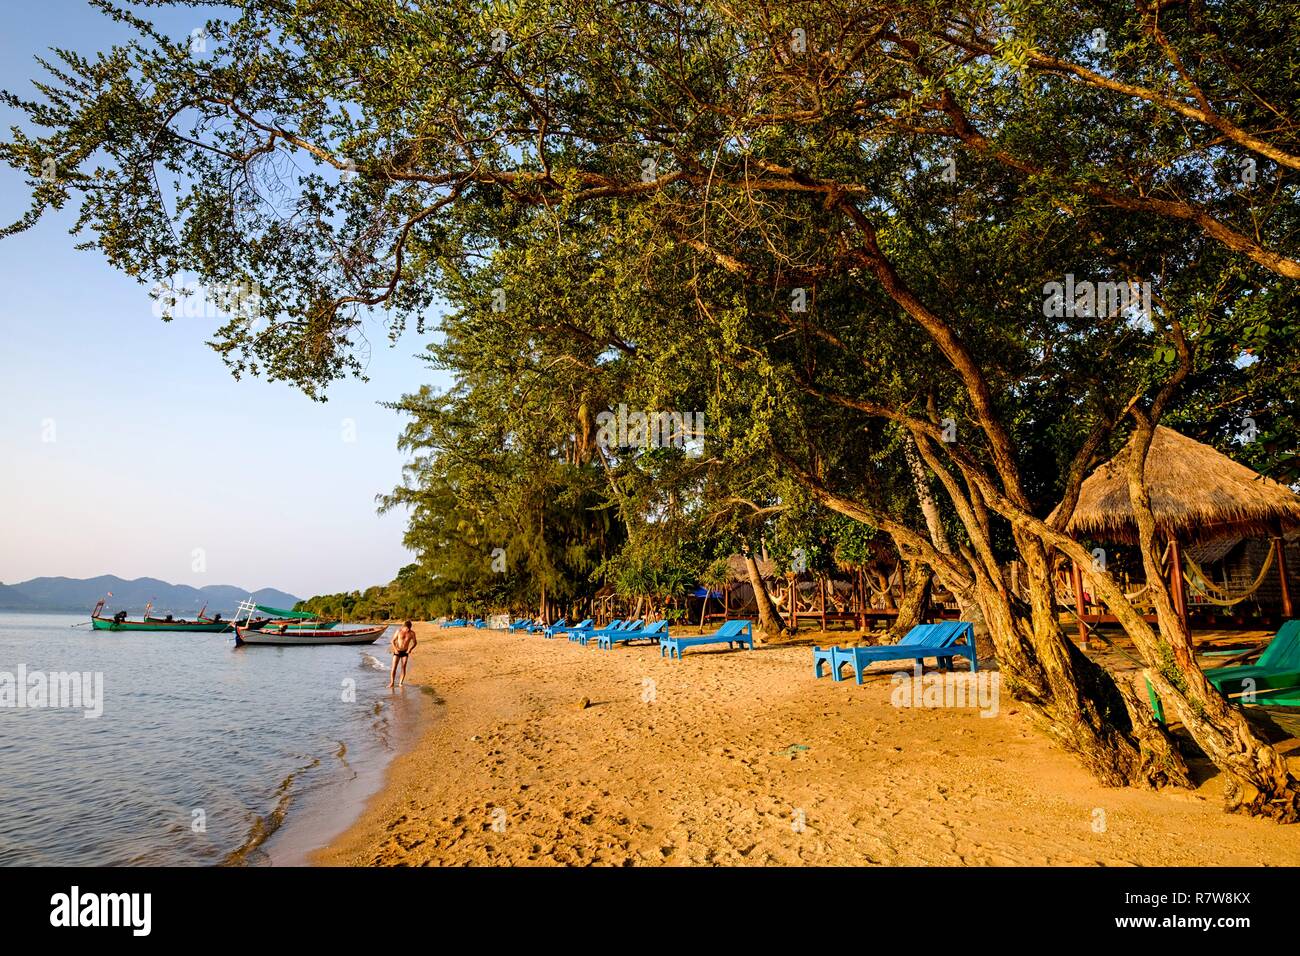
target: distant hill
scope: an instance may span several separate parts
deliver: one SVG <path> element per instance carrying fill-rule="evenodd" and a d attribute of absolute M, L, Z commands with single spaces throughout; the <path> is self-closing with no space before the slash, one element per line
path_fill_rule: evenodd
<path fill-rule="evenodd" d="M 240 602 L 249 596 L 249 590 L 228 585 L 211 585 L 200 588 L 168 583 L 154 578 L 139 578 L 131 581 L 112 575 L 105 575 L 89 579 L 73 579 L 65 577 L 42 577 L 11 585 L 0 584 L 0 610 L 31 611 L 89 612 L 100 598 L 112 591 L 107 607 L 112 610 L 126 610 L 134 614 L 142 611 L 151 600 L 155 612 L 193 615 L 206 604 L 210 613 L 219 612 L 228 617 L 234 614 Z M 281 608 L 290 608 L 301 599 L 276 589 L 266 588 L 252 592 L 255 602 Z"/>

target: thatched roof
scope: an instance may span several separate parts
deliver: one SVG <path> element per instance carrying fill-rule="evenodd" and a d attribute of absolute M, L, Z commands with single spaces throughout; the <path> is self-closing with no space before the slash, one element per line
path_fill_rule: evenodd
<path fill-rule="evenodd" d="M 1164 534 L 1175 533 L 1183 543 L 1229 536 L 1248 537 L 1276 534 L 1279 525 L 1285 530 L 1300 526 L 1300 498 L 1286 486 L 1261 476 L 1209 446 L 1162 426 L 1157 426 L 1146 464 L 1146 479 L 1158 530 Z M 1077 508 L 1065 530 L 1074 536 L 1128 544 L 1136 540 L 1136 527 L 1130 503 L 1124 462 L 1128 446 L 1113 459 L 1097 468 L 1083 483 Z"/>
<path fill-rule="evenodd" d="M 727 563 L 729 580 L 733 583 L 749 581 L 748 573 L 744 557 L 739 554 L 733 554 L 728 559 Z M 769 559 L 758 558 L 757 562 L 761 576 L 765 579 L 772 579 L 776 574 L 775 562 Z"/>
<path fill-rule="evenodd" d="M 1226 535 L 1215 539 L 1205 540 L 1187 547 L 1186 554 L 1199 565 L 1206 566 L 1220 562 L 1225 558 L 1239 545 L 1247 539 L 1237 535 Z"/>

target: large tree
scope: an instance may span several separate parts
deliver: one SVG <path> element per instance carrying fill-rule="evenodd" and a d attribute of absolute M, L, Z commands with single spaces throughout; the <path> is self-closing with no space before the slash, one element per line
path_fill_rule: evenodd
<path fill-rule="evenodd" d="M 1059 630 L 1051 580 L 1053 549 L 1079 561 L 1143 654 L 1149 679 L 1229 780 L 1232 805 L 1294 819 L 1298 793 L 1281 760 L 1204 682 L 1157 577 L 1158 632 L 1129 610 L 1117 581 L 1062 531 L 1089 466 L 1127 440 L 1147 571 L 1157 558 L 1141 470 L 1152 427 L 1182 403 L 1204 406 L 1268 382 L 1285 422 L 1276 333 L 1259 311 L 1295 304 L 1295 7 L 1279 3 L 1266 12 L 1207 4 L 923 3 L 883 7 L 853 2 L 622 4 L 593 0 L 480 4 L 259 0 L 210 28 L 203 58 L 124 11 L 140 39 L 92 59 L 62 53 L 38 101 L 7 100 L 30 117 L 0 154 L 32 177 L 33 209 L 11 232 L 75 198 L 82 226 L 117 268 L 160 284 L 185 270 L 220 291 L 257 289 L 256 315 L 234 315 L 215 342 L 237 372 L 260 366 L 316 392 L 353 365 L 364 311 L 375 306 L 418 321 L 440 294 L 454 302 L 487 349 L 585 367 L 597 402 L 633 389 L 655 408 L 709 408 L 722 484 L 758 467 L 778 471 L 760 508 L 785 506 L 796 493 L 891 537 L 907 558 L 925 564 L 987 626 L 1009 685 L 1043 727 L 1107 783 L 1186 781 L 1183 762 L 1133 690 L 1086 659 Z M 1154 308 L 1052 309 L 1048 288 L 1068 277 L 1137 284 Z M 1024 567 L 1019 595 L 1008 585 L 1008 558 Z M 1264 369 L 1242 371 L 1245 346 Z"/>

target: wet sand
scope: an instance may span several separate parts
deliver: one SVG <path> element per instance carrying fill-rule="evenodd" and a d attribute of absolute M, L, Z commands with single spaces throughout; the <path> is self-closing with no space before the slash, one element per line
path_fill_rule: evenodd
<path fill-rule="evenodd" d="M 1106 789 L 1035 731 L 1007 694 L 992 718 L 970 708 L 899 708 L 890 703 L 895 688 L 886 665 L 864 685 L 813 678 L 809 642 L 744 651 L 710 648 L 688 651 L 681 661 L 661 659 L 656 646 L 636 644 L 607 651 L 538 636 L 421 625 L 410 678 L 433 697 L 432 714 L 414 745 L 390 764 L 386 783 L 354 825 L 313 859 L 322 865 L 1300 865 L 1300 829 L 1223 813 L 1221 783 L 1202 762 L 1195 768 L 1206 777 L 1195 791 Z"/>

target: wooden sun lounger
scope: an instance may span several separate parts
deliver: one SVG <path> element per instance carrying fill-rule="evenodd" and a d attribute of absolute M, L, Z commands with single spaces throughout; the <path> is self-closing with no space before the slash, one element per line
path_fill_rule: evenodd
<path fill-rule="evenodd" d="M 625 643 L 640 639 L 648 639 L 652 641 L 660 641 L 668 637 L 668 621 L 659 621 L 643 628 L 638 627 L 604 633 L 596 636 L 597 645 L 600 649 L 611 650 L 614 644 Z"/>
<path fill-rule="evenodd" d="M 823 665 L 829 665 L 832 678 L 836 681 L 842 680 L 841 668 L 846 664 L 853 666 L 856 682 L 862 685 L 864 672 L 872 663 L 913 659 L 920 666 L 926 658 L 936 658 L 940 667 L 951 670 L 954 657 L 963 656 L 969 660 L 973 672 L 978 668 L 972 623 L 959 621 L 946 621 L 914 626 L 897 644 L 859 647 L 813 647 L 814 677 L 821 678 Z M 956 644 L 964 637 L 966 644 Z"/>
<path fill-rule="evenodd" d="M 1223 696 L 1235 703 L 1254 703 L 1278 706 L 1295 706 L 1293 702 L 1300 693 L 1300 619 L 1284 622 L 1262 652 L 1255 664 L 1218 667 L 1204 670 L 1205 677 Z M 1161 723 L 1166 722 L 1163 706 L 1149 680 L 1146 684 L 1149 700 L 1156 720 Z"/>
<path fill-rule="evenodd" d="M 638 630 L 643 626 L 643 619 L 623 621 L 615 621 L 603 628 L 587 630 L 570 635 L 570 640 L 575 641 L 586 647 L 593 639 L 597 639 L 603 634 L 613 634 Z"/>
<path fill-rule="evenodd" d="M 691 637 L 666 637 L 660 640 L 661 657 L 667 652 L 669 657 L 680 659 L 685 648 L 712 644 L 728 643 L 729 648 L 738 645 L 753 650 L 752 620 L 733 620 L 725 622 L 714 634 Z"/>
<path fill-rule="evenodd" d="M 559 634 L 568 633 L 590 629 L 593 623 L 593 619 L 587 619 L 574 625 L 557 624 L 545 630 L 544 636 L 548 638 L 553 638 Z"/>

